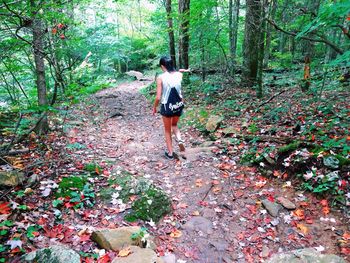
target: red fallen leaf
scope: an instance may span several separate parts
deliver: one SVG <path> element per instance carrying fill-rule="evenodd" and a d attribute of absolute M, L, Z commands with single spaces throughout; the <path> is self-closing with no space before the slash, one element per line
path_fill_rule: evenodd
<path fill-rule="evenodd" d="M 17 253 L 18 253 L 22 251 L 19 249 L 21 248 L 17 247 L 13 249 L 12 248 L 11 253 L 14 253 L 12 254 Z"/>
<path fill-rule="evenodd" d="M 90 240 L 91 235 L 89 234 L 84 234 L 80 236 L 80 242 L 85 242 L 89 240 Z"/>
<path fill-rule="evenodd" d="M 309 218 L 306 218 L 305 222 L 308 224 L 313 224 L 314 223 L 313 219 Z"/>
<path fill-rule="evenodd" d="M 303 207 L 306 207 L 310 205 L 306 202 L 304 200 L 302 203 L 301 201 L 299 205 Z"/>
<path fill-rule="evenodd" d="M 108 170 L 103 170 L 103 175 L 107 176 L 111 175 L 110 174 Z"/>
<path fill-rule="evenodd" d="M 270 219 L 272 218 L 266 217 L 264 220 L 265 224 L 270 224 L 272 220 Z"/>
<path fill-rule="evenodd" d="M 214 185 L 219 185 L 221 183 L 217 180 L 213 180 L 212 183 Z"/>
<path fill-rule="evenodd" d="M 177 208 L 179 208 L 183 209 L 188 207 L 188 204 L 184 203 L 179 203 L 177 206 Z"/>
<path fill-rule="evenodd" d="M 274 170 L 273 175 L 276 177 L 280 177 L 281 175 L 280 171 L 276 170 Z"/>
<path fill-rule="evenodd" d="M 344 248 L 341 248 L 341 253 L 346 255 L 350 255 L 350 248 L 346 247 L 342 247 Z"/>
<path fill-rule="evenodd" d="M 76 203 L 67 202 L 63 205 L 67 208 L 69 208 L 74 207 L 74 206 Z"/>
<path fill-rule="evenodd" d="M 95 170 L 96 174 L 100 174 L 99 167 L 95 167 Z"/>
<path fill-rule="evenodd" d="M 42 217 L 37 221 L 38 225 L 42 226 L 46 224 L 47 223 L 47 219 L 43 217 Z"/>
<path fill-rule="evenodd" d="M 256 214 L 256 206 L 252 205 L 246 205 L 246 206 L 252 214 Z"/>
<path fill-rule="evenodd" d="M 45 232 L 47 237 L 51 238 L 55 238 L 62 234 L 63 230 L 63 225 L 61 224 L 55 226 L 50 229 L 49 230 L 48 226 L 43 227 L 43 228 Z"/>
<path fill-rule="evenodd" d="M 84 258 L 82 263 L 93 263 L 96 261 L 92 258 Z"/>
<path fill-rule="evenodd" d="M 58 23 L 57 26 L 58 29 L 61 29 L 65 26 L 61 23 Z"/>
<path fill-rule="evenodd" d="M 157 252 L 160 256 L 164 256 L 165 254 L 165 250 L 164 252 L 165 249 L 161 246 L 157 246 L 156 250 Z"/>
<path fill-rule="evenodd" d="M 325 199 L 324 199 L 320 201 L 320 204 L 323 206 L 328 206 L 328 201 Z"/>
<path fill-rule="evenodd" d="M 107 263 L 111 262 L 111 258 L 110 258 L 109 254 L 105 254 L 105 255 L 99 258 L 98 257 L 97 263 Z"/>
<path fill-rule="evenodd" d="M 271 202 L 275 202 L 275 201 L 274 197 L 270 195 L 270 196 L 267 197 L 267 199 Z"/>
<path fill-rule="evenodd" d="M 76 231 L 72 228 L 66 228 L 66 230 L 64 232 L 64 237 L 62 241 L 62 242 L 67 243 L 71 242 L 73 237 L 73 235 L 75 232 Z"/>
<path fill-rule="evenodd" d="M 316 135 L 312 134 L 311 141 L 315 141 L 315 136 Z"/>
<path fill-rule="evenodd" d="M 10 203 L 8 202 L 3 202 L 1 203 L 0 204 L 0 214 L 10 214 L 11 212 L 11 208 L 9 207 Z"/>
<path fill-rule="evenodd" d="M 208 206 L 208 202 L 204 201 L 199 201 L 198 204 L 202 206 L 206 206 L 204 207 Z"/>
<path fill-rule="evenodd" d="M 350 15 L 347 15 L 349 16 L 345 19 L 348 21 L 350 21 Z"/>
<path fill-rule="evenodd" d="M 350 232 L 345 232 L 342 237 L 344 240 L 350 240 Z"/>
<path fill-rule="evenodd" d="M 54 36 L 57 32 L 57 29 L 55 28 L 54 27 L 51 31 Z"/>
<path fill-rule="evenodd" d="M 234 194 L 235 194 L 235 198 L 239 198 L 243 196 L 244 194 L 245 193 L 241 190 L 237 190 Z"/>

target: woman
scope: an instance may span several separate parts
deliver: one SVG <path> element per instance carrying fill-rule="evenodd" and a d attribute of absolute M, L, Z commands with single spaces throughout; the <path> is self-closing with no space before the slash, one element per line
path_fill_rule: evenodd
<path fill-rule="evenodd" d="M 184 143 L 183 143 L 179 129 L 177 125 L 180 117 L 182 113 L 183 105 L 182 93 L 181 88 L 182 76 L 182 72 L 189 72 L 189 70 L 180 69 L 179 71 L 176 71 L 174 67 L 173 62 L 170 58 L 166 57 L 161 57 L 159 64 L 163 72 L 156 80 L 157 86 L 156 98 L 154 102 L 153 115 L 157 112 L 157 108 L 160 102 L 161 104 L 160 112 L 163 120 L 165 134 L 165 138 L 167 149 L 165 152 L 165 157 L 169 159 L 174 159 L 172 140 L 172 132 L 173 132 L 178 143 L 180 151 L 185 151 Z M 171 104 L 168 100 L 172 100 Z M 178 101 L 175 103 L 176 99 Z"/>

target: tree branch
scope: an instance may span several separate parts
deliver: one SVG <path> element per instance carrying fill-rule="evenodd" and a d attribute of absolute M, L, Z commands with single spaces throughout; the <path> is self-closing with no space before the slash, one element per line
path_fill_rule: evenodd
<path fill-rule="evenodd" d="M 336 45 L 324 37 L 319 35 L 320 39 L 316 39 L 308 37 L 302 36 L 299 38 L 306 40 L 310 40 L 308 41 L 323 43 L 329 46 L 334 49 L 337 53 L 342 54 L 344 53 L 344 51 Z M 291 36 L 295 37 L 299 34 L 293 32 L 289 32 L 283 29 L 277 25 L 274 21 L 267 19 L 267 22 L 271 24 L 275 29 L 284 33 Z"/>

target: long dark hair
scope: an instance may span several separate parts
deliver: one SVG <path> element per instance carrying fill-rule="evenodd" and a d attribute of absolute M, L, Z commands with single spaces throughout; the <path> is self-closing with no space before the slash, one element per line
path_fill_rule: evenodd
<path fill-rule="evenodd" d="M 171 58 L 167 57 L 168 56 L 164 56 L 160 58 L 159 64 L 160 66 L 164 66 L 168 72 L 173 72 L 177 70 L 175 69 L 174 64 Z"/>

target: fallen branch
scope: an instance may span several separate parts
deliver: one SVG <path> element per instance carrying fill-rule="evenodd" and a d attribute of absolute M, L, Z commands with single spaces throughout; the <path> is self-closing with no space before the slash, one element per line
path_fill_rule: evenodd
<path fill-rule="evenodd" d="M 271 101 L 276 97 L 282 94 L 288 90 L 286 89 L 285 89 L 281 91 L 280 92 L 275 94 L 269 98 L 269 99 L 262 103 L 258 105 L 256 109 L 258 109 L 263 106 L 267 104 Z"/>

